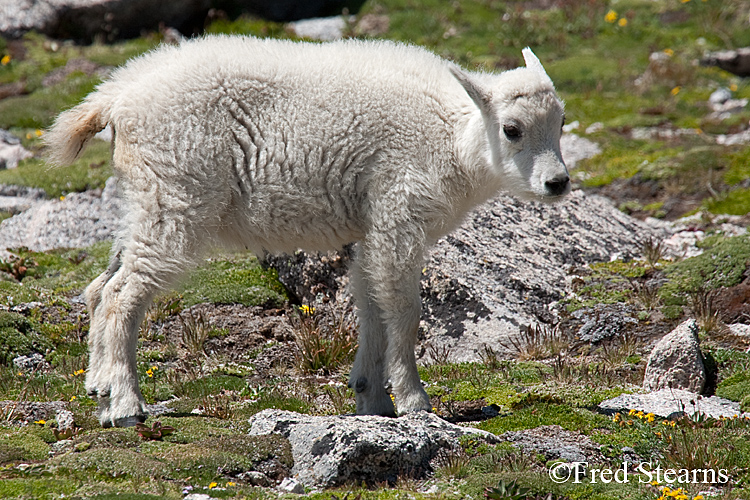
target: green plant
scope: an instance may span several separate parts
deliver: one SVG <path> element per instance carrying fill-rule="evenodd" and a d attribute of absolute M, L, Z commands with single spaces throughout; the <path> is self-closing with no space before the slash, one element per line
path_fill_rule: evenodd
<path fill-rule="evenodd" d="M 561 500 L 569 498 L 565 496 L 561 496 L 551 493 L 536 493 L 530 488 L 522 487 L 514 481 L 507 483 L 501 479 L 497 487 L 490 487 L 485 490 L 485 498 L 495 500 Z"/>
<path fill-rule="evenodd" d="M 162 425 L 160 421 L 156 421 L 150 427 L 143 423 L 137 423 L 135 427 L 136 432 L 145 440 L 161 440 L 165 436 L 171 435 L 175 431 L 174 427 L 167 425 Z"/>
<path fill-rule="evenodd" d="M 750 418 L 730 418 L 714 419 L 697 412 L 693 417 L 685 416 L 668 425 L 664 425 L 663 437 L 664 441 L 664 459 L 665 463 L 676 468 L 725 470 L 734 476 L 748 472 L 747 466 L 750 461 L 750 447 L 748 439 L 750 435 Z"/>
<path fill-rule="evenodd" d="M 297 347 L 298 368 L 305 373 L 315 373 L 320 372 L 328 374 L 351 362 L 356 351 L 356 341 L 357 335 L 355 325 L 350 313 L 345 307 L 334 308 L 331 304 L 315 308 L 303 305 L 290 318 L 294 331 L 295 340 Z"/>
<path fill-rule="evenodd" d="M 208 321 L 201 310 L 196 315 L 191 309 L 183 312 L 179 315 L 179 319 L 182 326 L 181 333 L 181 345 L 188 351 L 191 356 L 207 356 L 204 350 L 204 343 L 209 337 L 212 329 Z"/>
<path fill-rule="evenodd" d="M 507 344 L 501 341 L 500 343 L 506 348 L 516 353 L 516 358 L 522 361 L 545 359 L 559 354 L 567 350 L 570 343 L 570 339 L 566 333 L 557 325 L 552 326 L 538 322 L 537 324 L 528 326 L 521 326 L 519 337 L 510 337 Z"/>

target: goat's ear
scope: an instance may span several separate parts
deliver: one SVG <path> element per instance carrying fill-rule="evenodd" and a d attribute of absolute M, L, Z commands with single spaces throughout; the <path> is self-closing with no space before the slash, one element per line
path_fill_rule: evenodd
<path fill-rule="evenodd" d="M 551 80 L 547 74 L 543 66 L 537 57 L 529 47 L 525 47 L 522 51 L 525 63 L 527 68 L 532 70 L 538 73 L 540 77 L 551 85 L 554 86 Z"/>
<path fill-rule="evenodd" d="M 453 65 L 449 67 L 452 74 L 464 88 L 467 93 L 485 115 L 489 116 L 492 114 L 491 109 L 491 97 L 489 92 L 478 82 L 468 74 L 459 68 L 458 66 Z"/>

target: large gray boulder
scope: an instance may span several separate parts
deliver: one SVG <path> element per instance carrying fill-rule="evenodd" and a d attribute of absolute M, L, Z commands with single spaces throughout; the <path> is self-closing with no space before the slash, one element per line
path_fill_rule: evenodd
<path fill-rule="evenodd" d="M 108 40 L 119 38 L 137 36 L 145 29 L 155 29 L 166 26 L 176 28 L 187 34 L 202 29 L 209 10 L 217 5 L 234 16 L 244 12 L 250 12 L 272 20 L 285 22 L 315 17 L 340 15 L 344 11 L 355 13 L 365 0 L 224 0 L 219 2 L 207 0 L 0 0 L 0 35 L 15 39 L 32 30 L 57 38 L 90 39 L 102 37 Z"/>
<path fill-rule="evenodd" d="M 91 245 L 99 241 L 111 239 L 120 225 L 120 211 L 123 203 L 117 196 L 116 179 L 110 178 L 103 190 L 69 194 L 64 200 L 42 200 L 34 199 L 30 201 L 30 208 L 0 223 L 0 258 L 7 248 L 25 247 L 37 251 L 44 251 L 56 248 L 79 248 Z"/>
<path fill-rule="evenodd" d="M 459 446 L 458 439 L 465 435 L 471 435 L 490 443 L 500 442 L 497 437 L 484 431 L 452 425 L 433 414 L 422 412 L 414 413 L 398 418 L 371 416 L 310 416 L 287 411 L 268 409 L 250 417 L 250 435 L 280 434 L 288 439 L 291 445 L 294 462 L 292 473 L 295 480 L 307 487 L 331 487 L 352 482 L 376 483 L 395 480 L 399 474 L 408 473 L 413 477 L 418 477 L 432 470 L 431 463 L 442 450 L 457 450 Z"/>
<path fill-rule="evenodd" d="M 750 76 L 750 46 L 733 50 L 727 50 L 710 53 L 701 60 L 701 64 L 709 66 L 716 66 L 737 76 L 746 77 Z"/>
<path fill-rule="evenodd" d="M 554 311 L 549 307 L 565 296 L 568 271 L 571 267 L 640 254 L 642 241 L 650 237 L 662 239 L 667 233 L 622 213 L 603 198 L 574 191 L 566 200 L 554 205 L 521 201 L 506 195 L 501 195 L 476 209 L 456 231 L 438 241 L 429 253 L 422 279 L 423 317 L 420 336 L 422 348 L 417 354 L 427 362 L 434 351 L 449 352 L 451 361 L 478 361 L 488 345 L 499 354 L 506 353 L 509 340 L 518 335 L 520 326 L 555 321 Z M 282 256 L 269 261 L 278 270 L 281 281 L 304 302 L 312 301 L 316 292 L 340 297 L 345 291 L 345 259 L 326 254 L 322 263 L 319 257 L 298 253 L 291 257 Z"/>
<path fill-rule="evenodd" d="M 165 0 L 156 2 L 151 0 L 0 0 L 0 35 L 15 39 L 32 30 L 57 38 L 91 39 L 95 37 L 103 37 L 110 40 L 121 37 L 139 36 L 142 29 L 156 29 L 161 24 L 179 28 L 195 22 L 198 16 L 201 25 L 211 5 L 211 0 Z"/>
<path fill-rule="evenodd" d="M 689 319 L 681 324 L 657 343 L 649 356 L 643 382 L 643 388 L 648 391 L 655 391 L 668 388 L 686 390 L 699 395 L 703 390 L 706 380 L 706 373 L 699 344 L 698 332 L 699 328 L 697 322 L 693 319 Z"/>

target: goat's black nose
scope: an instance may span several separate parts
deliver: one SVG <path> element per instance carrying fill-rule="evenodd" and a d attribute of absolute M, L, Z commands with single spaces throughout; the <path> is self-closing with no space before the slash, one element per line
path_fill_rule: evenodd
<path fill-rule="evenodd" d="M 545 182 L 545 188 L 549 195 L 559 196 L 565 193 L 569 187 L 570 179 L 567 174 L 563 174 L 555 177 Z"/>

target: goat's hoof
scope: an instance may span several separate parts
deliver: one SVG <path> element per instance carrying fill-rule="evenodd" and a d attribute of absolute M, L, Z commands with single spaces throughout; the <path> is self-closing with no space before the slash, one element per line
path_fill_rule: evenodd
<path fill-rule="evenodd" d="M 108 398 L 110 395 L 110 389 L 100 390 L 96 388 L 92 388 L 87 390 L 87 395 L 92 398 L 96 397 L 101 398 Z"/>
<path fill-rule="evenodd" d="M 143 423 L 146 419 L 148 415 L 142 414 L 138 415 L 120 418 L 114 420 L 114 427 L 132 427 L 139 423 Z"/>

